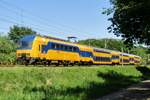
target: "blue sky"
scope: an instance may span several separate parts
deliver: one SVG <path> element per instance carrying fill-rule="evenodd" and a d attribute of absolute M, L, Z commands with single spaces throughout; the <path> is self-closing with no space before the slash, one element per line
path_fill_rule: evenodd
<path fill-rule="evenodd" d="M 31 27 L 32 28 L 39 33 L 44 35 L 53 36 L 61 38 L 64 38 L 68 36 L 75 36 L 79 38 L 79 39 L 94 38 L 117 38 L 112 33 L 108 33 L 107 28 L 111 23 L 107 21 L 108 17 L 108 16 L 102 14 L 103 8 L 107 8 L 110 7 L 109 0 L 0 0 L 0 13 L 2 14 L 0 17 L 0 32 L 4 32 L 4 33 L 8 32 L 10 25 L 11 27 L 14 23 L 15 24 Z"/>

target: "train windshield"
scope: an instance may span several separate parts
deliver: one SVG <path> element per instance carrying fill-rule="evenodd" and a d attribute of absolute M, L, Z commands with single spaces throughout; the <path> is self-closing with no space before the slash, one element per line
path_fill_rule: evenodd
<path fill-rule="evenodd" d="M 30 35 L 26 36 L 21 39 L 20 38 L 19 44 L 19 48 L 17 49 L 31 49 L 32 48 L 32 44 L 35 37 L 35 35 Z"/>

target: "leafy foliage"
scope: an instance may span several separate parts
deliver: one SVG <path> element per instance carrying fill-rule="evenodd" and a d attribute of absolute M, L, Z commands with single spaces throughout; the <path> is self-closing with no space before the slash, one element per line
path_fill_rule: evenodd
<path fill-rule="evenodd" d="M 17 45 L 12 41 L 7 38 L 9 37 L 1 36 L 0 37 L 0 62 L 1 64 L 14 63 L 15 61 L 15 55 L 16 57 L 15 53 Z"/>
<path fill-rule="evenodd" d="M 121 51 L 122 51 L 122 48 L 125 49 L 123 50 L 127 52 L 129 48 L 127 48 L 125 44 L 124 44 L 122 40 L 112 39 L 86 39 L 88 40 L 83 40 L 79 41 L 80 44 L 89 45 L 95 47 L 104 48 L 112 50 Z"/>
<path fill-rule="evenodd" d="M 14 26 L 10 28 L 10 32 L 8 34 L 11 40 L 12 40 L 16 43 L 17 43 L 19 39 L 23 37 L 24 35 L 35 34 L 37 33 L 30 28 L 26 27 L 21 27 L 14 25 Z"/>
<path fill-rule="evenodd" d="M 108 29 L 109 31 L 114 33 L 115 35 L 123 37 L 126 41 L 125 42 L 129 44 L 140 43 L 145 43 L 146 45 L 150 45 L 150 12 L 150 1 L 148 0 L 110 0 L 111 4 L 113 4 L 113 8 L 111 10 L 110 8 L 104 12 L 104 13 L 108 15 L 112 13 L 113 15 L 113 17 L 109 19 L 112 23 L 112 24 Z"/>
<path fill-rule="evenodd" d="M 9 37 L 1 36 L 0 37 L 0 45 L 1 49 L 0 47 L 0 53 L 5 53 L 6 54 L 12 52 L 14 52 L 16 49 L 15 44 L 11 41 L 7 38 Z"/>

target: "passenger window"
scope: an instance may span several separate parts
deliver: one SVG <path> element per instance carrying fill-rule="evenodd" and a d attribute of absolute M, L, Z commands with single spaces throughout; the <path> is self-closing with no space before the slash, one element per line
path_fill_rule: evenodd
<path fill-rule="evenodd" d="M 73 47 L 73 51 L 76 52 L 77 51 L 76 47 Z"/>
<path fill-rule="evenodd" d="M 69 47 L 69 51 L 72 51 L 72 47 Z"/>
<path fill-rule="evenodd" d="M 60 44 L 60 48 L 62 51 L 64 46 L 62 44 L 61 46 Z"/>
<path fill-rule="evenodd" d="M 55 49 L 55 45 L 56 44 L 52 43 L 51 48 L 54 49 Z"/>
<path fill-rule="evenodd" d="M 57 49 L 57 47 L 55 43 L 54 45 L 54 49 Z"/>
<path fill-rule="evenodd" d="M 68 51 L 68 47 L 66 45 L 65 47 L 65 51 Z"/>
<path fill-rule="evenodd" d="M 55 49 L 59 50 L 60 49 L 60 45 L 58 44 L 56 44 Z"/>

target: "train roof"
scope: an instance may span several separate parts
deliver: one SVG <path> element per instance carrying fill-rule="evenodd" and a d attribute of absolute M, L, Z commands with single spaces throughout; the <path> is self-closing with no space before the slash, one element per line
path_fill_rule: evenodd
<path fill-rule="evenodd" d="M 91 50 L 88 48 L 90 48 L 102 51 L 106 52 L 115 53 L 113 52 L 119 53 L 123 55 L 130 56 L 138 57 L 141 58 L 141 57 L 136 55 L 125 53 L 123 51 L 123 53 L 119 51 L 107 49 L 94 47 L 80 44 L 78 43 L 74 43 L 64 39 L 56 38 L 56 37 L 41 35 L 37 34 L 34 36 L 37 36 L 49 39 L 59 42 L 60 41 L 63 43 L 72 44 L 70 45 L 78 46 L 82 48 L 86 48 L 87 50 Z M 32 36 L 33 36 L 33 35 L 32 34 Z"/>
<path fill-rule="evenodd" d="M 54 37 L 42 35 L 37 34 L 39 35 L 35 35 L 38 36 L 49 39 L 57 40 L 65 42 L 69 42 L 69 41 L 62 39 Z"/>

